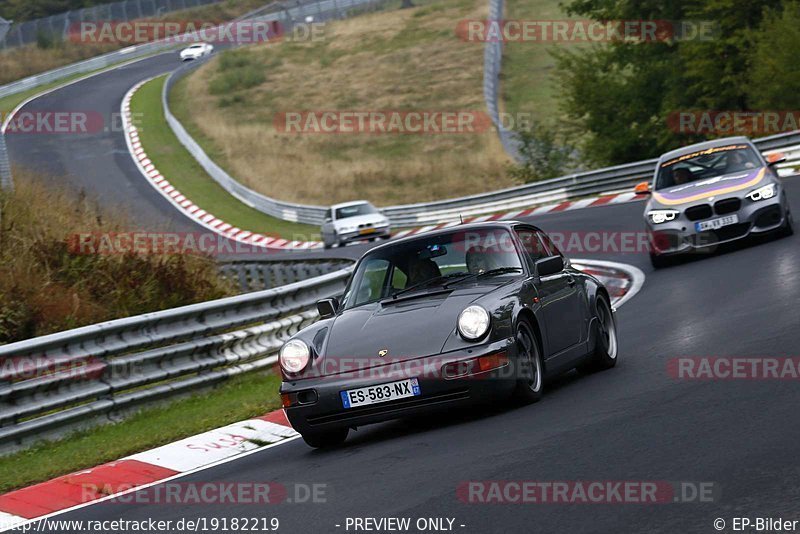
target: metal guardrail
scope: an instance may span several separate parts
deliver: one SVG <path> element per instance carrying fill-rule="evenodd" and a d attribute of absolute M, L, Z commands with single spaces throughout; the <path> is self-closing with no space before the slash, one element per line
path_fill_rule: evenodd
<path fill-rule="evenodd" d="M 116 21 L 125 21 L 157 17 L 170 12 L 199 7 L 220 2 L 220 0 L 125 0 L 111 3 L 99 4 L 94 6 L 69 11 L 37 19 L 21 22 L 13 25 L 5 36 L 0 35 L 0 48 L 16 47 L 35 43 L 42 37 L 56 41 L 66 40 L 70 31 L 78 24 L 85 22 Z"/>
<path fill-rule="evenodd" d="M 273 288 L 313 278 L 352 266 L 353 261 L 344 259 L 327 259 L 323 260 L 283 260 L 277 261 L 241 260 L 218 263 L 218 267 L 221 274 L 224 278 L 234 282 L 242 292 L 250 292 Z"/>
<path fill-rule="evenodd" d="M 483 90 L 485 104 L 506 153 L 518 162 L 522 161 L 516 134 L 505 127 L 499 117 L 499 79 L 502 68 L 503 39 L 488 39 L 484 49 Z M 504 0 L 489 0 L 489 21 L 503 21 Z"/>
<path fill-rule="evenodd" d="M 0 131 L 0 191 L 13 190 L 13 183 L 10 164 L 10 161 L 7 150 L 4 134 Z"/>
<path fill-rule="evenodd" d="M 11 449 L 27 440 L 53 436 L 146 403 L 218 383 L 238 374 L 271 366 L 283 340 L 316 319 L 316 300 L 341 295 L 351 270 L 345 269 L 308 280 L 268 290 L 108 322 L 0 346 L 0 449 Z"/>

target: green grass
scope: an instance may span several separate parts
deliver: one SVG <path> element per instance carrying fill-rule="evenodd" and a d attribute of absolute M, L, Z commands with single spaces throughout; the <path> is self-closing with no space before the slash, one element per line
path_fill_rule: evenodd
<path fill-rule="evenodd" d="M 509 42 L 505 44 L 501 77 L 501 98 L 505 107 L 505 111 L 512 114 L 527 113 L 537 122 L 553 126 L 564 120 L 564 115 L 559 107 L 560 90 L 554 76 L 555 68 L 555 61 L 550 52 L 556 47 L 579 47 L 584 45 L 576 43 Z M 520 0 L 507 3 L 506 19 L 543 20 L 562 20 L 568 18 L 559 6 L 559 0 Z"/>
<path fill-rule="evenodd" d="M 171 184 L 198 206 L 226 222 L 244 230 L 296 240 L 313 240 L 319 238 L 319 229 L 313 226 L 288 222 L 265 214 L 244 204 L 227 192 L 209 176 L 185 148 L 180 143 L 165 121 L 161 98 L 166 75 L 155 79 L 142 86 L 133 97 L 131 104 L 131 112 L 135 118 L 143 148 L 153 163 Z"/>
<path fill-rule="evenodd" d="M 42 442 L 26 450 L 0 458 L 0 493 L 23 487 L 111 461 L 235 422 L 262 415 L 281 406 L 277 390 L 281 381 L 275 374 L 253 373 L 234 378 L 210 391 L 180 400 L 167 405 L 145 409 L 120 422 L 77 432 L 60 440 Z"/>

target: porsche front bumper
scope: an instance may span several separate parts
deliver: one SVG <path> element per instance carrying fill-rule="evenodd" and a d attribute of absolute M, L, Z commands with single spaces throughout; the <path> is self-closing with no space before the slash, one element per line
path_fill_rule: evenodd
<path fill-rule="evenodd" d="M 302 434 L 324 432 L 344 427 L 352 428 L 363 425 L 450 409 L 454 407 L 489 402 L 509 396 L 516 385 L 514 366 L 517 356 L 515 342 L 511 338 L 479 346 L 430 357 L 425 357 L 380 367 L 340 373 L 322 377 L 283 382 L 280 391 L 285 398 L 289 394 L 296 404 L 285 407 L 286 414 L 294 429 Z M 340 392 L 388 383 L 408 378 L 418 378 L 421 395 L 358 407 L 344 408 Z M 498 353 L 506 353 L 509 361 L 507 365 L 478 374 L 453 378 L 444 376 L 442 368 L 450 363 L 474 359 Z"/>

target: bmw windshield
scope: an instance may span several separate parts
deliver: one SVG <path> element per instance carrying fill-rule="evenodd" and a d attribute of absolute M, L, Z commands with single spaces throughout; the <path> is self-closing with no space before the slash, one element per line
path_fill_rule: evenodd
<path fill-rule="evenodd" d="M 522 266 L 515 242 L 510 232 L 504 229 L 488 229 L 484 230 L 459 231 L 415 239 L 407 242 L 379 249 L 365 256 L 359 264 L 341 306 L 346 309 L 392 297 L 402 292 L 430 287 L 439 288 L 451 282 L 485 273 L 498 275 L 518 273 L 522 271 Z"/>
<path fill-rule="evenodd" d="M 678 187 L 696 182 L 734 173 L 752 171 L 764 165 L 752 148 L 746 144 L 734 144 L 704 150 L 679 156 L 665 161 L 661 163 L 655 185 L 656 190 Z"/>

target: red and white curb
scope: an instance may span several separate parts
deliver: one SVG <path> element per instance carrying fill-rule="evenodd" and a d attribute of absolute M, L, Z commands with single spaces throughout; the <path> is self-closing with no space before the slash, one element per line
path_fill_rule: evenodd
<path fill-rule="evenodd" d="M 549 213 L 565 212 L 579 209 L 638 201 L 643 198 L 631 192 L 625 192 L 571 201 L 564 201 L 557 203 L 537 206 L 526 209 L 480 216 L 463 218 L 463 223 L 486 222 L 490 221 L 513 220 L 522 217 L 534 216 Z M 393 238 L 399 238 L 462 224 L 461 220 L 457 220 L 400 231 L 393 234 Z"/>
<path fill-rule="evenodd" d="M 321 247 L 322 243 L 314 241 L 290 241 L 244 230 L 227 223 L 196 205 L 169 182 L 159 171 L 148 157 L 141 143 L 137 127 L 133 124 L 131 110 L 131 100 L 133 96 L 142 86 L 156 77 L 139 82 L 133 86 L 123 98 L 121 108 L 122 121 L 126 142 L 130 153 L 141 173 L 149 183 L 181 212 L 198 224 L 217 234 L 251 247 L 255 246 L 267 249 L 286 250 L 302 250 Z"/>
<path fill-rule="evenodd" d="M 618 308 L 637 294 L 643 286 L 646 278 L 644 272 L 640 269 L 631 265 L 617 262 L 585 259 L 573 259 L 572 263 L 573 267 L 597 278 L 604 284 L 609 293 L 612 306 Z"/>
<path fill-rule="evenodd" d="M 130 102 L 134 94 L 145 84 L 155 78 L 149 78 L 133 86 L 126 94 L 122 102 L 121 113 L 125 136 L 129 151 L 140 171 L 150 184 L 179 210 L 197 223 L 218 234 L 230 239 L 247 245 L 280 250 L 304 250 L 322 247 L 322 243 L 317 241 L 290 241 L 240 229 L 222 220 L 197 206 L 170 183 L 158 170 L 148 157 L 139 138 L 138 130 L 132 123 Z M 633 193 L 626 192 L 538 206 L 526 209 L 480 216 L 470 216 L 463 219 L 463 223 L 506 220 L 549 213 L 563 212 L 591 207 L 623 203 L 642 199 Z M 460 224 L 461 220 L 429 225 L 397 232 L 393 234 L 394 239 Z"/>
<path fill-rule="evenodd" d="M 25 523 L 122 495 L 127 492 L 138 490 L 214 466 L 263 449 L 267 443 L 274 445 L 300 436 L 290 426 L 282 409 L 261 417 L 236 423 L 93 468 L 62 476 L 46 482 L 0 495 L 0 531 L 19 527 Z"/>

